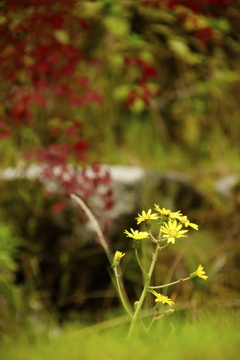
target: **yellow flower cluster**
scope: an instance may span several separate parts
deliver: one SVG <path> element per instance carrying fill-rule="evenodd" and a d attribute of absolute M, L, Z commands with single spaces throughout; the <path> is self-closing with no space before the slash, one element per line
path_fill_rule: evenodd
<path fill-rule="evenodd" d="M 169 209 L 161 208 L 155 203 L 154 206 L 156 213 L 152 213 L 152 209 L 149 209 L 147 212 L 143 210 L 141 214 L 138 213 L 138 217 L 136 219 L 138 225 L 145 222 L 147 229 L 149 229 L 149 222 L 152 220 L 157 220 L 168 221 L 163 223 L 160 227 L 160 231 L 164 233 L 163 238 L 169 243 L 174 244 L 176 239 L 181 237 L 185 237 L 188 235 L 184 235 L 189 231 L 187 230 L 182 230 L 183 226 L 187 227 L 191 227 L 196 230 L 198 230 L 198 225 L 190 222 L 186 215 L 184 217 L 180 211 L 173 212 Z M 131 233 L 125 230 L 125 234 L 130 237 L 137 241 L 144 239 L 149 237 L 149 233 L 145 231 L 144 232 L 140 232 L 131 228 Z"/>

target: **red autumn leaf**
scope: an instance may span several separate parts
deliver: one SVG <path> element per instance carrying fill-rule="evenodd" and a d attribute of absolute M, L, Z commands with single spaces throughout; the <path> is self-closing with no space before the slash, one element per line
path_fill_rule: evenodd
<path fill-rule="evenodd" d="M 88 148 L 88 147 L 87 143 L 83 140 L 79 140 L 74 144 L 74 148 L 77 153 L 79 153 L 86 152 Z"/>
<path fill-rule="evenodd" d="M 55 203 L 52 208 L 52 209 L 54 213 L 58 213 L 62 211 L 66 208 L 66 204 L 63 204 L 65 203 L 58 201 L 60 202 Z"/>

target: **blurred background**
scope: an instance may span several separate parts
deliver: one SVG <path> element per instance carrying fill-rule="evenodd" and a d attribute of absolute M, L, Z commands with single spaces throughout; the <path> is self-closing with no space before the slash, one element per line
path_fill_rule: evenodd
<path fill-rule="evenodd" d="M 167 295 L 174 299 L 179 310 L 190 308 L 194 314 L 203 307 L 240 307 L 240 228 L 239 224 L 240 186 L 239 173 L 240 103 L 240 2 L 231 0 L 179 1 L 52 0 L 11 0 L 0 2 L 0 202 L 0 332 L 18 330 L 23 321 L 39 321 L 50 316 L 59 321 L 79 318 L 91 321 L 102 320 L 108 311 L 119 306 L 114 287 L 111 282 L 109 265 L 92 227 L 81 210 L 70 199 L 71 192 L 80 195 L 97 218 L 112 251 L 119 250 L 127 253 L 122 261 L 126 287 L 131 301 L 136 301 L 141 290 L 142 279 L 132 252 L 132 244 L 122 233 L 131 227 L 137 229 L 135 219 L 137 213 L 153 207 L 154 203 L 176 210 L 180 210 L 193 222 L 199 224 L 199 231 L 190 231 L 189 238 L 180 240 L 163 253 L 154 280 L 157 284 L 187 276 L 202 264 L 209 278 L 206 282 L 201 279 L 168 289 Z M 146 249 L 150 257 L 152 249 Z"/>

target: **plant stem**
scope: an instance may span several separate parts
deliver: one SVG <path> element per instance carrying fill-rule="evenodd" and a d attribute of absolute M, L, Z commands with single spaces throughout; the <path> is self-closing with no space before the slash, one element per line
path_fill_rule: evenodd
<path fill-rule="evenodd" d="M 153 324 L 156 319 L 157 313 L 157 312 L 156 310 L 149 325 L 147 329 L 148 333 Z"/>
<path fill-rule="evenodd" d="M 110 263 L 112 266 L 112 263 L 113 259 L 107 243 L 105 240 L 105 239 L 102 232 L 96 219 L 91 211 L 80 197 L 74 194 L 71 194 L 71 198 L 75 200 L 77 200 L 76 201 L 84 211 L 88 217 L 94 228 L 99 238 L 100 243 L 103 248 Z"/>
<path fill-rule="evenodd" d="M 136 326 L 136 325 L 139 315 L 141 309 L 147 293 L 149 289 L 149 286 L 150 282 L 153 272 L 158 256 L 158 254 L 161 248 L 160 247 L 159 243 L 158 243 L 151 263 L 149 271 L 145 278 L 145 284 L 140 298 L 138 303 L 134 314 L 132 319 L 128 335 L 128 338 L 130 338 Z"/>
<path fill-rule="evenodd" d="M 138 263 L 140 268 L 141 268 L 141 269 L 144 275 L 145 274 L 146 276 L 146 272 L 143 267 L 139 258 L 137 248 L 135 248 L 135 253 L 137 260 Z"/>
<path fill-rule="evenodd" d="M 118 272 L 118 268 L 119 267 L 115 266 L 113 268 L 115 276 L 117 287 L 119 297 L 124 308 L 127 313 L 131 318 L 133 317 L 132 310 L 129 305 L 125 300 L 125 297 L 123 295 L 122 282 L 120 276 Z"/>
<path fill-rule="evenodd" d="M 148 231 L 151 238 L 154 243 L 158 243 L 158 240 L 156 239 L 155 238 L 152 234 L 150 230 Z"/>
<path fill-rule="evenodd" d="M 167 287 L 178 283 L 186 281 L 191 279 L 191 277 L 186 277 L 188 278 L 180 279 L 178 280 L 170 283 L 158 286 L 149 286 L 149 289 L 158 289 Z"/>

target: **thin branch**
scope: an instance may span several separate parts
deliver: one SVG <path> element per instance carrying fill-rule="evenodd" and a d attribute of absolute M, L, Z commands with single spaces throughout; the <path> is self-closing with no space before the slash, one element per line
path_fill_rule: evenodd
<path fill-rule="evenodd" d="M 125 291 L 125 290 L 123 287 L 121 278 L 119 273 L 118 272 L 118 267 L 116 266 L 114 266 L 113 269 L 115 275 L 116 283 L 117 288 L 120 299 L 125 310 L 132 319 L 133 316 L 132 311 L 127 301 L 126 301 L 127 299 L 125 295 L 124 297 Z"/>
<path fill-rule="evenodd" d="M 135 253 L 137 260 L 138 263 L 141 270 L 142 270 L 143 274 L 147 274 L 143 267 L 139 258 L 137 248 L 135 248 Z"/>
<path fill-rule="evenodd" d="M 186 281 L 191 279 L 191 277 L 186 277 L 188 278 L 180 279 L 178 280 L 170 283 L 158 286 L 149 286 L 149 289 L 158 289 L 167 287 L 178 283 Z"/>
<path fill-rule="evenodd" d="M 74 194 L 71 194 L 71 198 L 75 200 L 77 200 L 76 201 L 84 211 L 93 225 L 96 232 L 99 238 L 100 243 L 104 250 L 106 254 L 111 265 L 112 267 L 113 258 L 110 251 L 107 243 L 99 226 L 99 225 L 91 211 L 83 201 L 80 197 Z"/>

